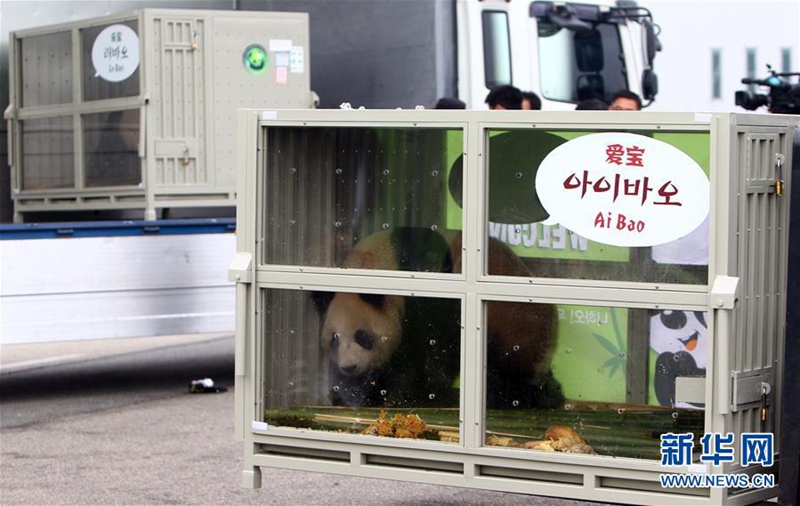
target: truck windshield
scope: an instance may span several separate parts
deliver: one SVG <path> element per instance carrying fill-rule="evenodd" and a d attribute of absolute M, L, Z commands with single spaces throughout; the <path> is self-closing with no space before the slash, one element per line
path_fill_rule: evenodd
<path fill-rule="evenodd" d="M 591 30 L 575 31 L 557 25 L 544 18 L 538 20 L 538 44 L 541 90 L 544 97 L 551 100 L 575 103 L 587 98 L 599 98 L 607 102 L 619 89 L 628 89 L 623 52 L 621 48 L 619 31 L 615 23 L 593 22 Z"/>

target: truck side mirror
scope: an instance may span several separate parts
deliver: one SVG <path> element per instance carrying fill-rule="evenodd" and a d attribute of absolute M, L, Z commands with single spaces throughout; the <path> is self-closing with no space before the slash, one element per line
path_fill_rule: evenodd
<path fill-rule="evenodd" d="M 653 101 L 658 92 L 658 83 L 657 76 L 652 69 L 644 69 L 642 76 L 642 90 L 643 98 L 649 101 Z"/>

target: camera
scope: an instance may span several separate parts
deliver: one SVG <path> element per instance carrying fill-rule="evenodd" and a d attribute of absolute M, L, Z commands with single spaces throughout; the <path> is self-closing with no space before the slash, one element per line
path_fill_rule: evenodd
<path fill-rule="evenodd" d="M 768 94 L 751 93 L 750 91 L 736 91 L 735 96 L 735 104 L 747 110 L 754 110 L 765 105 L 770 112 L 780 114 L 800 114 L 800 84 L 793 84 L 786 78 L 799 77 L 800 73 L 776 73 L 769 64 L 767 66 L 770 76 L 764 79 L 744 78 L 740 81 L 744 84 L 749 84 L 767 87 L 769 88 Z"/>

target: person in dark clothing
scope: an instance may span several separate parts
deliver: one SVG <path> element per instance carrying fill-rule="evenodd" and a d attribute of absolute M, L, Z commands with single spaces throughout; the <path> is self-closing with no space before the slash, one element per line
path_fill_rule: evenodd
<path fill-rule="evenodd" d="M 642 102 L 640 97 L 635 93 L 624 89 L 617 92 L 612 99 L 611 103 L 608 108 L 608 110 L 627 111 L 640 111 L 642 108 Z"/>
<path fill-rule="evenodd" d="M 608 110 L 608 104 L 602 100 L 597 98 L 589 98 L 583 100 L 578 103 L 575 110 Z"/>
<path fill-rule="evenodd" d="M 542 106 L 541 100 L 537 94 L 530 91 L 522 92 L 523 101 L 522 102 L 522 110 L 541 110 Z"/>
<path fill-rule="evenodd" d="M 520 110 L 522 107 L 522 92 L 516 87 L 509 85 L 503 85 L 494 88 L 490 91 L 485 100 L 491 110 Z"/>
<path fill-rule="evenodd" d="M 436 102 L 435 109 L 466 109 L 466 104 L 462 101 L 457 98 L 453 97 L 442 97 Z"/>

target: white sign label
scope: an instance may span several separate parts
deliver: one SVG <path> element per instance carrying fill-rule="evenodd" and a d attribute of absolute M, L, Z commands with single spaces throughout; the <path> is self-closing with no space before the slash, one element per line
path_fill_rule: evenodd
<path fill-rule="evenodd" d="M 704 221 L 709 212 L 710 198 L 709 181 L 702 169 L 692 158 L 672 145 L 645 136 L 627 133 L 598 133 L 580 137 L 558 146 L 542 162 L 536 175 L 536 188 L 540 200 L 552 219 L 574 232 L 591 240 L 611 245 L 631 247 L 650 246 L 667 243 L 689 234 Z"/>
<path fill-rule="evenodd" d="M 274 52 L 291 51 L 292 47 L 292 41 L 287 39 L 270 39 L 269 44 L 269 51 Z"/>
<path fill-rule="evenodd" d="M 138 36 L 129 26 L 117 24 L 106 27 L 96 38 L 92 48 L 92 61 L 96 72 L 95 76 L 99 76 L 106 81 L 117 82 L 123 81 L 131 76 L 139 66 L 139 41 Z"/>
<path fill-rule="evenodd" d="M 290 57 L 290 73 L 303 73 L 305 68 L 304 63 L 304 48 L 301 46 L 295 46 L 291 48 Z"/>

